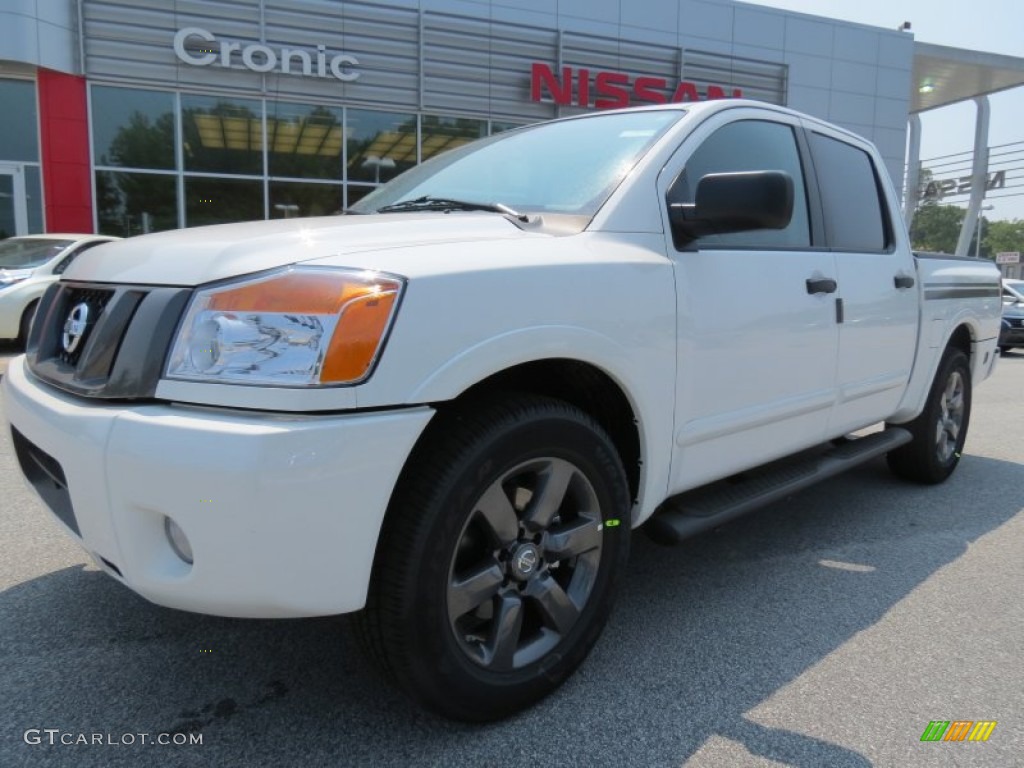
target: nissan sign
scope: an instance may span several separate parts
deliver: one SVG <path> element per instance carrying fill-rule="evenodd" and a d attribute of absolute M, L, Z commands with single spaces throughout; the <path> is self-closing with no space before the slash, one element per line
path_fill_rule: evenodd
<path fill-rule="evenodd" d="M 972 176 L 967 176 L 956 179 L 934 180 L 929 182 L 925 188 L 922 197 L 928 200 L 942 199 L 947 196 L 961 195 L 970 193 L 972 184 Z M 1001 189 L 1005 187 L 1006 179 L 1006 170 L 987 174 L 986 190 Z"/>
<path fill-rule="evenodd" d="M 592 70 L 585 68 L 562 67 L 559 76 L 546 64 L 536 61 L 531 68 L 531 100 L 537 102 L 545 101 L 544 90 L 556 105 L 575 105 L 580 107 L 617 108 L 630 106 L 634 101 L 646 103 L 661 104 L 672 102 L 695 101 L 702 99 L 697 84 L 687 81 L 671 82 L 665 78 L 646 76 L 632 78 L 625 72 Z M 727 94 L 724 87 L 719 85 L 707 85 L 703 99 L 742 98 L 742 90 L 734 88 Z"/>

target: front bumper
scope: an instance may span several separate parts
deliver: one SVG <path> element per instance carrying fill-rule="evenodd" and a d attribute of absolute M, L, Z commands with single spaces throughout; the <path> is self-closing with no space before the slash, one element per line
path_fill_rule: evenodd
<path fill-rule="evenodd" d="M 109 405 L 75 399 L 30 379 L 21 356 L 12 361 L 3 382 L 7 419 L 35 450 L 52 457 L 64 475 L 73 518 L 63 526 L 107 572 L 150 601 L 173 608 L 224 616 L 271 618 L 337 614 L 357 610 L 364 606 L 380 526 L 395 483 L 410 451 L 434 412 L 428 407 L 349 415 L 305 415 L 238 412 L 165 404 Z M 165 533 L 165 517 L 171 518 L 186 534 L 194 554 L 191 566 L 174 553 Z"/>

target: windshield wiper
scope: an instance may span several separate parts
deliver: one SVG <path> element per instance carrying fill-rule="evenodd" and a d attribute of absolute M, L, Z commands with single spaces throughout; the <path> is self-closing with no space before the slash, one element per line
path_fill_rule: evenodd
<path fill-rule="evenodd" d="M 440 198 L 428 196 L 424 196 L 415 199 L 402 201 L 383 206 L 377 209 L 377 213 L 412 211 L 449 211 L 453 210 L 494 212 L 512 216 L 523 222 L 528 221 L 528 216 L 516 211 L 510 207 L 501 203 L 483 203 L 446 198 Z"/>

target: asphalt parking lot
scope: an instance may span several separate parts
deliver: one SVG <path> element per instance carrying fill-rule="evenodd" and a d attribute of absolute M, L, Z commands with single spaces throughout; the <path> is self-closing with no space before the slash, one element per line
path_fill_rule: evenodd
<path fill-rule="evenodd" d="M 976 391 L 971 428 L 961 467 L 943 487 L 918 487 L 899 482 L 879 460 L 670 550 L 637 537 L 615 614 L 593 654 L 566 686 L 539 706 L 506 722 L 480 727 L 449 723 L 422 712 L 384 685 L 358 656 L 344 620 L 249 621 L 212 618 L 157 608 L 93 568 L 20 482 L 6 428 L 0 443 L 0 765 L 103 766 L 165 765 L 314 766 L 829 766 L 1021 766 L 1024 723 L 1024 352 L 1002 359 L 994 377 Z M 998 721 L 986 743 L 920 742 L 931 720 Z M 125 744 L 127 734 L 201 733 L 201 745 Z M 83 736 L 102 735 L 102 744 L 60 744 Z M 0 372 L 14 349 L 0 347 Z"/>

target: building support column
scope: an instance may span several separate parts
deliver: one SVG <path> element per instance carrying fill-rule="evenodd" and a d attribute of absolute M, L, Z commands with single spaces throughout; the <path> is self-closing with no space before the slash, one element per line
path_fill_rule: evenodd
<path fill-rule="evenodd" d="M 907 172 L 904 190 L 904 217 L 907 230 L 910 230 L 920 197 L 920 163 L 921 123 L 920 116 L 916 113 L 909 116 L 908 120 L 909 128 L 909 141 L 907 165 Z"/>
<path fill-rule="evenodd" d="M 40 151 L 44 193 L 46 232 L 94 233 L 86 81 L 83 77 L 41 68 L 37 72 L 37 81 L 40 128 Z"/>
<path fill-rule="evenodd" d="M 974 99 L 977 106 L 977 112 L 970 198 L 966 215 L 962 225 L 956 251 L 956 256 L 968 256 L 983 201 L 987 190 L 988 170 L 988 141 L 990 106 L 986 95 Z"/>

